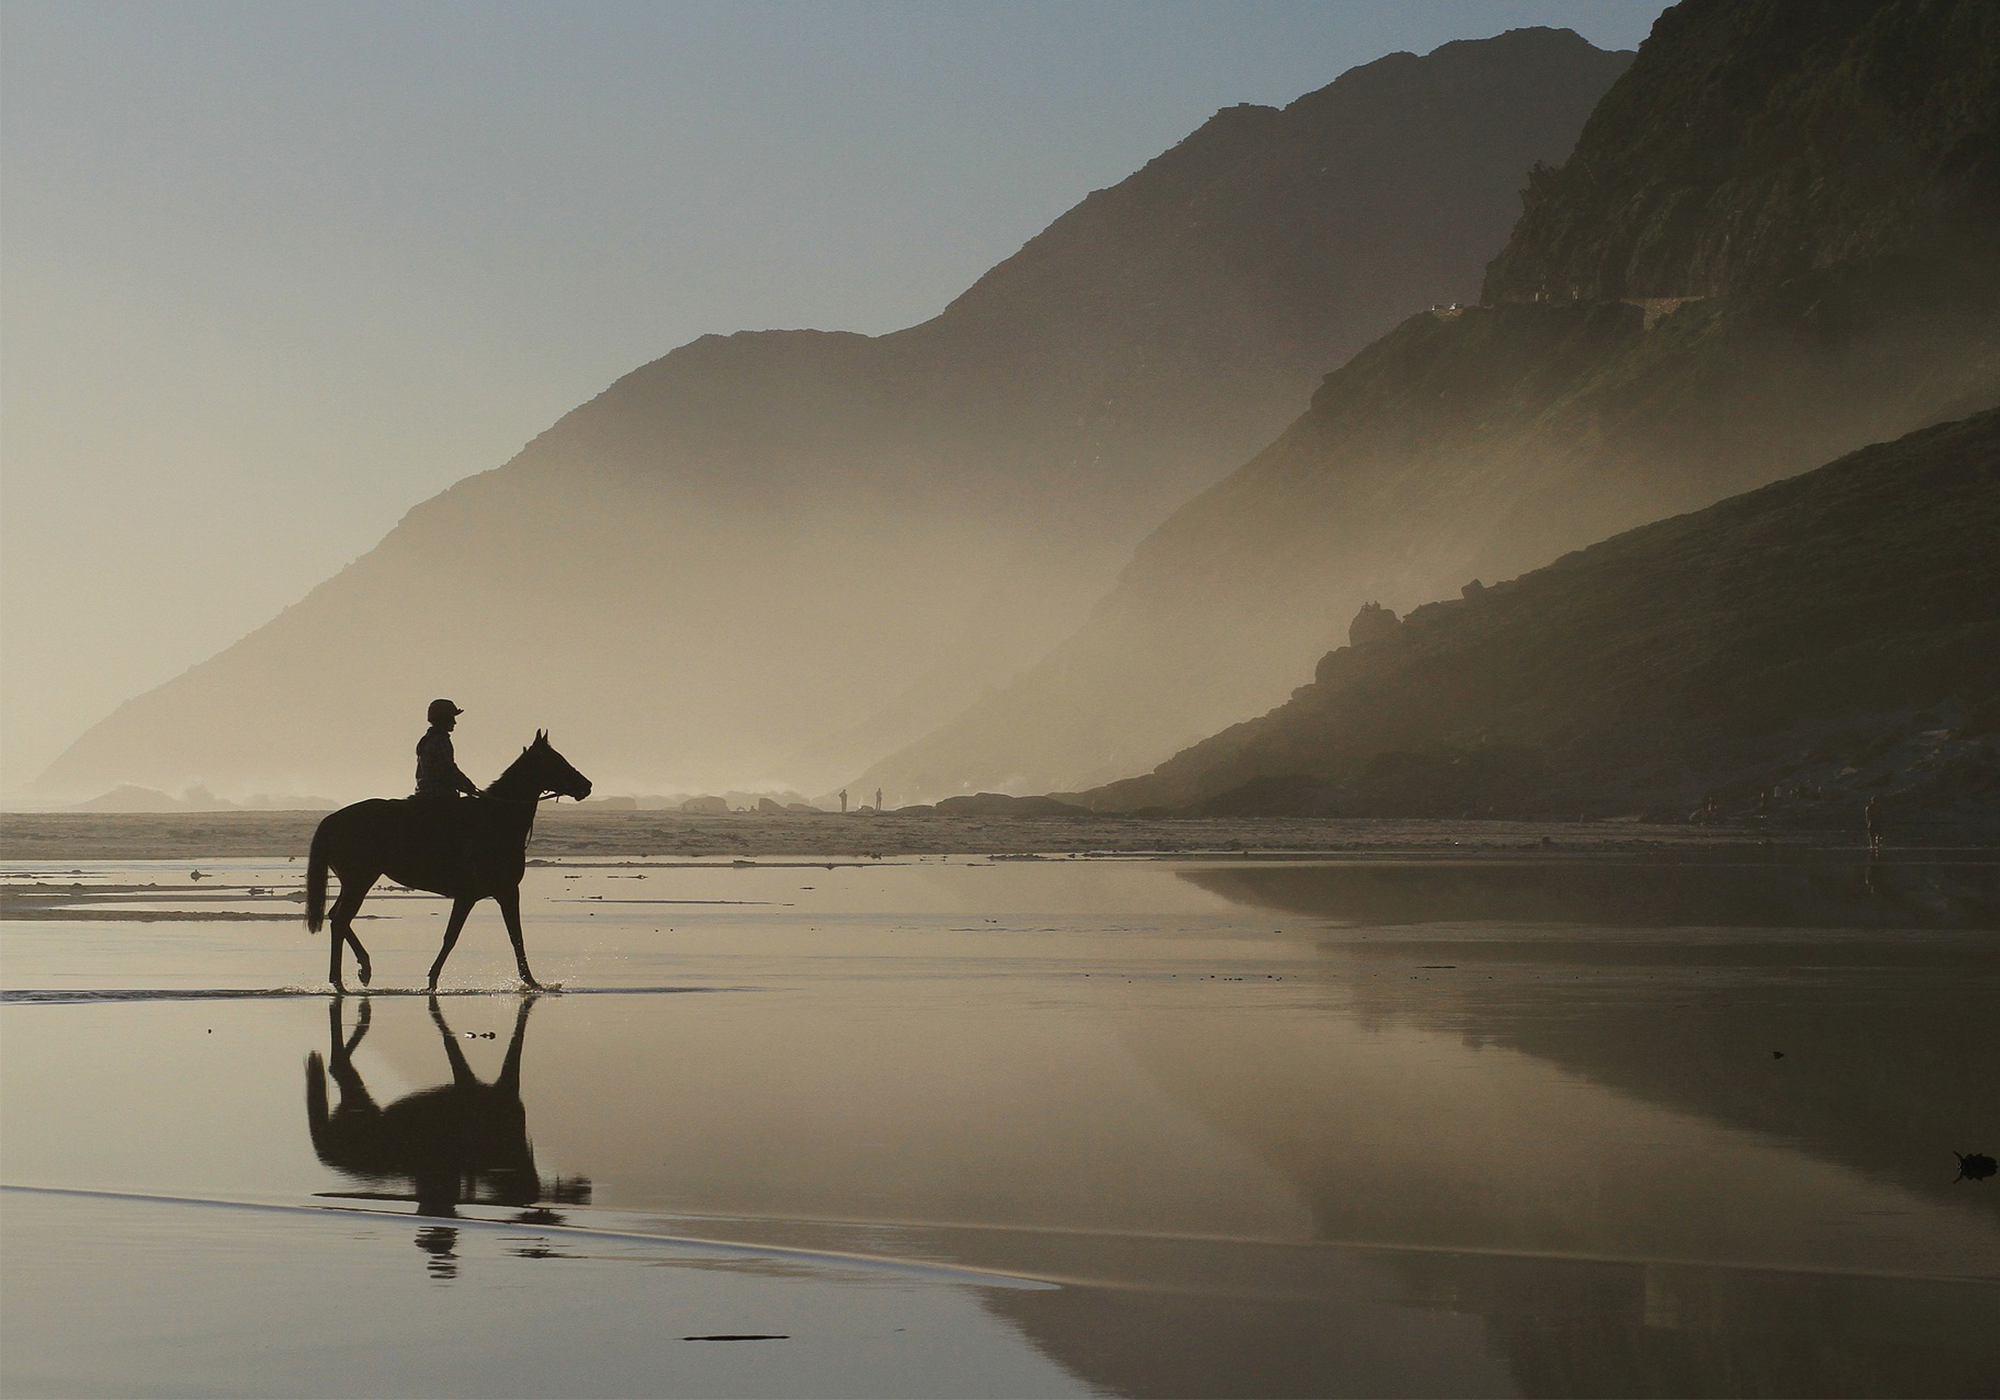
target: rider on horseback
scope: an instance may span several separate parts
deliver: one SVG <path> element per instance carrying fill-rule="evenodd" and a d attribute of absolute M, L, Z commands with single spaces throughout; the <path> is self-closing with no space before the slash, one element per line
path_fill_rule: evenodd
<path fill-rule="evenodd" d="M 458 768 L 450 735 L 456 724 L 456 717 L 463 712 L 448 699 L 440 698 L 431 702 L 428 711 L 429 728 L 416 745 L 417 764 L 415 798 L 453 798 L 461 793 L 476 797 L 480 791 L 477 785 Z"/>

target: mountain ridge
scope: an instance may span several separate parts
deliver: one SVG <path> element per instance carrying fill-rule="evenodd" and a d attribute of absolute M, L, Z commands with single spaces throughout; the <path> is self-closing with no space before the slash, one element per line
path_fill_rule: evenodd
<path fill-rule="evenodd" d="M 1939 257 L 1930 224 L 1888 219 L 1859 256 L 1777 276 L 1753 275 L 1712 296 L 1599 297 L 1535 294 L 1413 316 L 1329 374 L 1307 412 L 1265 449 L 1184 506 L 1141 543 L 1085 624 L 1017 679 L 854 780 L 913 800 L 962 791 L 1041 792 L 1084 789 L 1149 769 L 1183 747 L 1277 703 L 1365 600 L 1408 607 L 1478 577 L 1511 576 L 1615 532 L 1810 468 L 1848 450 L 2000 402 L 2000 259 L 1972 256 L 2000 236 L 2000 205 L 1952 204 L 1975 221 L 1953 233 L 1954 257 Z M 1607 113 L 1639 113 L 1618 142 L 1641 151 L 1655 131 L 1681 132 L 1682 110 L 1650 90 L 1683 49 L 1757 55 L 1758 44 L 1732 44 L 1744 22 L 1764 23 L 1781 40 L 1815 11 L 1810 4 L 1688 0 L 1667 13 L 1591 118 L 1603 144 Z M 1554 196 L 1532 190 L 1488 286 L 1511 264 L 1529 267 Z M 1929 0 L 1875 0 L 1860 8 L 1887 18 L 1939 10 Z M 1960 62 L 1977 75 L 2000 63 L 2000 32 Z M 1793 66 L 1857 61 L 1853 48 L 1808 48 Z M 1686 186 L 1687 199 L 1730 228 L 1739 211 Z M 1994 31 L 1977 6 L 1960 2 L 1980 35 Z M 1691 260 L 1706 243 L 1697 236 L 1678 245 Z M 1853 243 L 1835 228 L 1826 246 Z M 1888 21 L 1856 33 L 1897 31 Z M 1679 100 L 1707 101 L 1707 86 Z"/>
<path fill-rule="evenodd" d="M 1442 60 L 1396 58 L 1335 80 L 1437 114 L 1410 128 L 1348 95 L 1248 118 L 1225 111 L 1140 173 L 1082 202 L 929 321 L 887 336 L 773 331 L 703 337 L 627 374 L 553 424 L 510 461 L 417 504 L 379 545 L 219 655 L 121 707 L 58 757 L 36 789 L 88 794 L 125 781 L 168 790 L 364 792 L 407 782 L 410 718 L 432 694 L 450 694 L 470 711 L 460 749 L 476 773 L 537 727 L 588 735 L 598 780 L 637 791 L 816 785 L 923 731 L 1068 630 L 1132 539 L 1284 424 L 1323 371 L 1414 304 L 1473 295 L 1491 244 L 1514 216 L 1513 169 L 1566 151 L 1590 106 L 1628 61 L 1561 31 L 1529 31 L 1452 47 Z M 1442 97 L 1483 63 L 1495 76 L 1455 106 Z"/>

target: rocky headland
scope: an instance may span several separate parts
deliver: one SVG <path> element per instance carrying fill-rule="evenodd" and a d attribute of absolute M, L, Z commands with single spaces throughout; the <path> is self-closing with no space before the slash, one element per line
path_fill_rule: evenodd
<path fill-rule="evenodd" d="M 1856 826 L 1861 805 L 1876 797 L 1892 818 L 2000 829 L 2000 424 L 2000 409 L 1859 451 L 1813 472 L 1615 537 L 1502 584 L 1469 583 L 1458 597 L 1417 607 L 1405 618 L 1372 606 L 1354 618 L 1350 644 L 1328 653 L 1287 704 L 1183 751 L 1148 775 L 1096 788 L 1079 799 L 1095 809 L 1232 815 L 1605 816 Z"/>

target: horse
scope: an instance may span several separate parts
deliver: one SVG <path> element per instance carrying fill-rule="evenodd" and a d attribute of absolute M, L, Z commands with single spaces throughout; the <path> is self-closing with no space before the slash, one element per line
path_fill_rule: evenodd
<path fill-rule="evenodd" d="M 472 1071 L 435 998 L 429 1002 L 429 1016 L 440 1034 L 452 1076 L 449 1083 L 415 1092 L 383 1107 L 376 1104 L 351 1061 L 370 1024 L 370 1002 L 364 998 L 352 1037 L 342 1039 L 342 998 L 329 998 L 329 1055 L 325 1061 L 316 1051 L 306 1059 L 307 1124 L 316 1157 L 345 1176 L 381 1188 L 407 1181 L 421 1215 L 452 1217 L 463 1203 L 526 1207 L 545 1199 L 568 1204 L 588 1203 L 592 1189 L 587 1179 L 544 1181 L 537 1171 L 520 1090 L 525 1031 L 535 997 L 522 997 L 501 1073 L 491 1084 L 480 1081 Z M 328 1078 L 340 1089 L 339 1106 L 329 1108 Z"/>
<path fill-rule="evenodd" d="M 340 877 L 340 893 L 331 910 L 330 982 L 342 992 L 342 945 L 353 946 L 360 983 L 369 985 L 372 970 L 368 954 L 353 931 L 352 920 L 375 881 L 385 875 L 401 885 L 446 896 L 454 901 L 440 951 L 429 971 L 428 989 L 435 992 L 442 969 L 475 903 L 493 898 L 503 914 L 523 984 L 539 990 L 525 955 L 519 905 L 519 887 L 525 871 L 526 845 L 540 801 L 548 797 L 587 798 L 593 785 L 550 745 L 545 731 L 538 731 L 534 742 L 477 798 L 370 799 L 335 811 L 321 821 L 312 839 L 306 878 L 306 925 L 315 934 L 325 918 L 328 869 Z"/>

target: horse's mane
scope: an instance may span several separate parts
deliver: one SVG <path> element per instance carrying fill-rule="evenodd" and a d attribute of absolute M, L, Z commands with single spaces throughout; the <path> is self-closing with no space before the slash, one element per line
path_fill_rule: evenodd
<path fill-rule="evenodd" d="M 534 743 L 524 748 L 521 753 L 485 791 L 484 795 L 520 800 L 539 799 L 542 790 L 538 781 L 531 772 L 531 761 L 537 749 L 547 749 L 546 735 L 538 735 Z"/>

